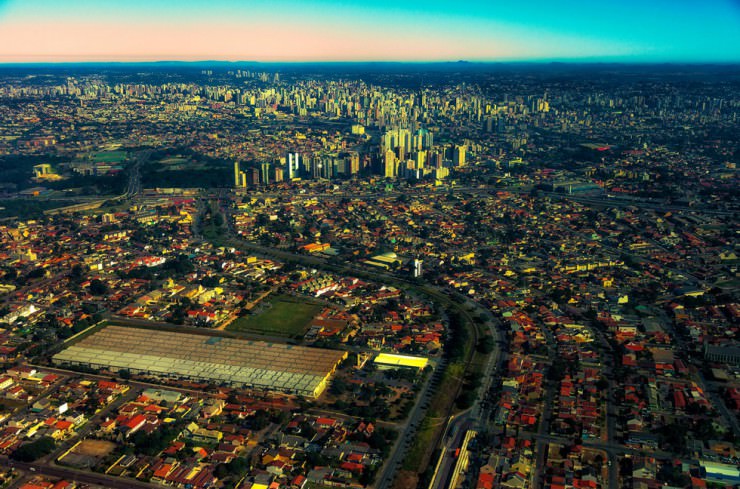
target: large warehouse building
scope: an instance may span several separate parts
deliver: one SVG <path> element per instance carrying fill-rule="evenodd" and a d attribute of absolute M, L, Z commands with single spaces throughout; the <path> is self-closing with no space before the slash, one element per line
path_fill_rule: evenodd
<path fill-rule="evenodd" d="M 86 366 L 97 369 L 104 368 L 114 371 L 127 370 L 134 374 L 147 374 L 161 377 L 180 378 L 276 391 L 310 397 L 318 397 L 323 391 L 339 363 L 348 356 L 346 352 L 222 337 L 141 329 L 116 326 L 108 326 L 53 356 L 53 362 L 60 366 Z"/>

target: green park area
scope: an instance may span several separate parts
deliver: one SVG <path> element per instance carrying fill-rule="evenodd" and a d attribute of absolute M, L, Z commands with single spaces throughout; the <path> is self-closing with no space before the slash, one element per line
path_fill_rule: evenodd
<path fill-rule="evenodd" d="M 190 160 L 186 158 L 179 156 L 174 156 L 172 157 L 164 158 L 159 162 L 163 165 L 181 165 L 189 162 Z"/>
<path fill-rule="evenodd" d="M 124 151 L 106 151 L 92 154 L 91 158 L 94 162 L 101 163 L 122 163 L 127 157 L 127 153 Z"/>
<path fill-rule="evenodd" d="M 255 310 L 253 314 L 237 318 L 225 329 L 233 331 L 291 337 L 299 337 L 304 334 L 311 319 L 323 308 L 320 304 L 285 295 L 279 295 L 265 299 Z"/>
<path fill-rule="evenodd" d="M 187 157 L 176 155 L 159 160 L 159 165 L 154 167 L 153 170 L 157 172 L 176 171 L 199 171 L 208 170 L 215 166 L 206 161 L 198 161 Z M 216 169 L 220 165 L 215 165 Z"/>
<path fill-rule="evenodd" d="M 22 220 L 39 218 L 43 216 L 44 211 L 75 204 L 79 202 L 69 201 L 57 201 L 33 199 L 8 199 L 6 200 L 0 200 L 0 218 L 16 217 Z"/>

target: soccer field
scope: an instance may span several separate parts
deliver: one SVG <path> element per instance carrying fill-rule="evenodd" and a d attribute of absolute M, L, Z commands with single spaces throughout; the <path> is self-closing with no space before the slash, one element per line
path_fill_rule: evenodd
<path fill-rule="evenodd" d="M 227 327 L 227 331 L 237 331 L 289 337 L 301 337 L 305 333 L 312 318 L 322 309 L 321 305 L 289 296 L 277 296 L 267 300 L 272 306 L 256 314 L 238 318 Z"/>

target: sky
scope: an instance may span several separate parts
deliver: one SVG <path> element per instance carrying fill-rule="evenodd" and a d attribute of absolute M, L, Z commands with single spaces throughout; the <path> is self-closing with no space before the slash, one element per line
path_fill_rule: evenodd
<path fill-rule="evenodd" d="M 112 61 L 209 60 L 278 62 L 287 61 L 585 61 L 643 62 L 740 62 L 740 0 L 380 0 L 0 0 L 0 63 Z"/>

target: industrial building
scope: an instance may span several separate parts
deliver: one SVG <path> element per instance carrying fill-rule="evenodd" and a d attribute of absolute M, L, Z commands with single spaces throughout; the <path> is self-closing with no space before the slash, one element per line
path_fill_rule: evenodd
<path fill-rule="evenodd" d="M 385 353 L 381 353 L 375 358 L 374 363 L 382 367 L 408 367 L 420 369 L 424 369 L 428 364 L 428 358 Z"/>
<path fill-rule="evenodd" d="M 104 368 L 114 371 L 127 370 L 133 374 L 146 374 L 160 377 L 177 378 L 275 391 L 317 398 L 323 391 L 339 363 L 348 356 L 346 352 L 224 337 L 162 331 L 115 326 L 109 326 L 76 343 L 53 357 L 54 364 L 61 366 L 85 366 L 96 369 Z"/>

